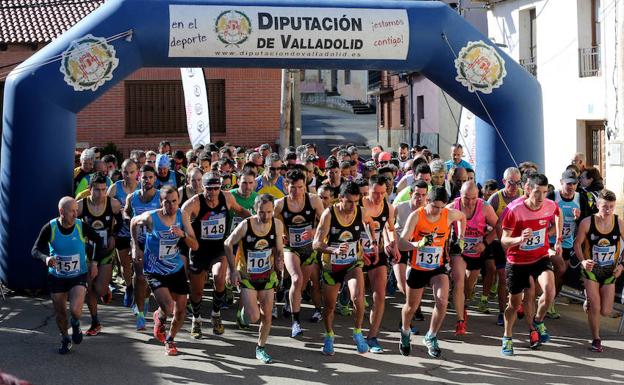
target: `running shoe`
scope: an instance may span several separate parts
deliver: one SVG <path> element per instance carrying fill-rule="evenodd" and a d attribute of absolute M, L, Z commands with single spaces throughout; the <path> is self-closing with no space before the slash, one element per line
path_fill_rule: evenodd
<path fill-rule="evenodd" d="M 419 306 L 414 315 L 413 320 L 418 321 L 424 321 L 425 319 L 425 318 L 421 310 L 420 306 Z"/>
<path fill-rule="evenodd" d="M 168 340 L 170 341 L 165 341 L 165 354 L 169 356 L 176 356 L 178 353 L 177 347 L 175 342 L 172 340 Z"/>
<path fill-rule="evenodd" d="M 295 321 L 295 322 L 292 323 L 291 333 L 291 337 L 294 338 L 295 338 L 302 335 L 303 333 L 300 323 Z"/>
<path fill-rule="evenodd" d="M 488 314 L 490 313 L 488 306 L 488 299 L 486 296 L 482 296 L 479 302 L 477 310 L 481 313 Z"/>
<path fill-rule="evenodd" d="M 159 312 L 157 309 L 153 314 L 153 319 L 154 325 L 153 330 L 153 334 L 156 339 L 161 342 L 164 343 L 166 339 L 166 332 L 164 323 L 160 320 L 158 316 Z"/>
<path fill-rule="evenodd" d="M 236 318 L 236 322 L 239 329 L 244 330 L 251 328 L 249 324 L 246 319 L 245 321 L 244 314 L 244 310 L 242 309 L 238 309 L 240 310 L 237 310 Z"/>
<path fill-rule="evenodd" d="M 201 318 L 202 317 L 198 318 L 193 317 L 192 320 L 191 327 L 190 336 L 195 339 L 201 339 L 202 337 L 202 322 Z"/>
<path fill-rule="evenodd" d="M 489 294 L 491 297 L 495 297 L 497 295 L 498 289 L 498 281 L 496 281 L 492 286 L 490 289 Z"/>
<path fill-rule="evenodd" d="M 337 303 L 336 308 L 336 312 L 343 316 L 351 316 L 353 312 L 353 310 L 350 306 L 349 304 L 345 304 Z"/>
<path fill-rule="evenodd" d="M 332 336 L 325 336 L 324 339 L 324 343 L 323 347 L 322 352 L 325 355 L 332 356 L 335 354 L 334 349 L 333 342 L 334 344 L 334 337 Z"/>
<path fill-rule="evenodd" d="M 59 354 L 63 355 L 69 353 L 72 347 L 72 343 L 70 337 L 68 336 L 64 336 L 61 341 L 61 345 L 58 350 Z"/>
<path fill-rule="evenodd" d="M 538 323 L 534 320 L 533 321 L 533 326 L 537 331 L 539 335 L 540 340 L 543 344 L 549 341 L 550 337 L 546 327 L 543 321 Z"/>
<path fill-rule="evenodd" d="M 455 335 L 457 336 L 466 335 L 467 330 L 466 329 L 466 322 L 464 321 L 457 321 L 456 326 Z"/>
<path fill-rule="evenodd" d="M 113 298 L 112 292 L 110 288 L 111 287 L 107 287 L 106 293 L 101 298 L 102 303 L 105 304 L 110 304 Z"/>
<path fill-rule="evenodd" d="M 369 337 L 371 338 L 367 338 L 367 343 L 369 347 L 369 351 L 372 353 L 383 353 L 383 349 L 380 345 L 378 341 L 377 337 Z"/>
<path fill-rule="evenodd" d="M 127 286 L 124 294 L 123 305 L 126 307 L 131 307 L 134 298 L 133 293 L 133 286 Z"/>
<path fill-rule="evenodd" d="M 353 339 L 356 345 L 358 353 L 363 354 L 367 353 L 369 350 L 369 346 L 366 341 L 361 332 L 362 331 L 355 333 L 353 333 Z"/>
<path fill-rule="evenodd" d="M 401 329 L 400 336 L 399 349 L 400 353 L 404 356 L 409 356 L 411 351 L 410 333 L 405 334 Z"/>
<path fill-rule="evenodd" d="M 144 315 L 142 314 L 137 313 L 136 316 L 136 330 L 139 331 L 145 330 L 146 326 L 146 321 Z"/>
<path fill-rule="evenodd" d="M 77 345 L 81 343 L 83 339 L 84 336 L 79 324 L 79 323 L 75 325 L 70 326 L 72 327 L 72 332 L 71 339 L 73 343 Z"/>
<path fill-rule="evenodd" d="M 310 321 L 314 323 L 319 323 L 321 320 L 322 322 L 322 314 L 320 310 L 316 308 L 312 316 L 311 317 Z"/>
<path fill-rule="evenodd" d="M 603 352 L 603 348 L 601 344 L 601 339 L 594 339 L 592 342 L 590 350 L 593 352 Z"/>
<path fill-rule="evenodd" d="M 101 324 L 99 322 L 97 323 L 92 323 L 90 327 L 85 333 L 86 336 L 95 336 L 101 332 L 102 328 Z"/>
<path fill-rule="evenodd" d="M 560 313 L 557 312 L 554 302 L 553 302 L 547 311 L 546 316 L 551 319 L 558 319 L 561 317 Z"/>
<path fill-rule="evenodd" d="M 272 310 L 272 318 L 274 319 L 278 319 L 278 311 L 277 306 L 274 302 Z"/>
<path fill-rule="evenodd" d="M 516 309 L 517 314 L 517 318 L 520 320 L 524 318 L 525 312 L 524 313 L 524 308 L 523 304 L 520 304 Z"/>
<path fill-rule="evenodd" d="M 507 337 L 503 337 L 502 344 L 502 349 L 501 351 L 503 355 L 508 356 L 512 356 L 514 353 L 513 345 L 513 341 L 512 338 Z"/>
<path fill-rule="evenodd" d="M 216 335 L 220 335 L 224 334 L 224 327 L 222 323 L 221 316 L 219 315 L 213 315 L 212 317 L 213 329 L 213 333 Z"/>
<path fill-rule="evenodd" d="M 272 358 L 266 351 L 264 347 L 261 347 L 257 346 L 256 349 L 256 358 L 266 364 L 272 363 Z"/>
<path fill-rule="evenodd" d="M 535 350 L 536 349 L 540 346 L 541 346 L 540 336 L 537 330 L 531 330 L 529 336 L 529 338 L 530 348 Z"/>
<path fill-rule="evenodd" d="M 496 324 L 499 326 L 504 326 L 504 313 L 500 312 L 502 313 L 498 313 Z"/>
<path fill-rule="evenodd" d="M 433 358 L 437 358 L 441 356 L 441 351 L 438 344 L 438 341 L 436 336 L 431 336 L 427 333 L 424 338 L 423 341 L 424 343 L 427 347 L 429 356 Z"/>
<path fill-rule="evenodd" d="M 234 301 L 234 287 L 230 285 L 226 284 L 225 289 L 226 287 L 225 294 L 226 298 L 225 299 L 225 304 L 227 304 L 229 306 L 233 305 Z"/>

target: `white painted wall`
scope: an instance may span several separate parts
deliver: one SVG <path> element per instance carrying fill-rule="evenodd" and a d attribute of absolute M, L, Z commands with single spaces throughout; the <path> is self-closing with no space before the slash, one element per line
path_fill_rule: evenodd
<path fill-rule="evenodd" d="M 518 0 L 495 3 L 488 13 L 488 34 L 497 42 L 506 44 L 508 53 L 517 60 L 524 51 L 527 29 L 523 11 L 533 8 L 537 11 L 537 77 L 542 87 L 544 104 L 545 144 L 545 173 L 553 181 L 558 181 L 563 169 L 569 162 L 573 154 L 578 151 L 585 152 L 584 120 L 607 120 L 612 124 L 615 119 L 615 88 L 612 83 L 616 56 L 615 13 L 618 12 L 620 26 L 622 30 L 622 6 L 613 1 L 601 8 L 601 30 L 598 37 L 601 41 L 601 77 L 579 78 L 578 49 L 591 46 L 590 0 L 542 0 L 536 1 Z M 618 195 L 622 195 L 622 168 L 607 166 L 607 183 Z M 621 106 L 617 123 L 619 127 L 623 119 Z M 620 83 L 620 73 L 616 72 L 616 84 Z M 622 134 L 617 138 L 624 139 Z"/>

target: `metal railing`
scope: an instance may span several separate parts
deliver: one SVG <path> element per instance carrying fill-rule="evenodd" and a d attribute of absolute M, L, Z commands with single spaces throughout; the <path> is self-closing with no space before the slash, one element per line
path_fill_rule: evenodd
<path fill-rule="evenodd" d="M 524 59 L 520 59 L 518 63 L 522 66 L 530 73 L 534 76 L 537 76 L 537 69 L 536 56 L 535 56 Z"/>
<path fill-rule="evenodd" d="M 595 47 L 583 48 L 579 48 L 579 77 L 585 77 L 600 76 L 600 46 L 593 46 Z"/>

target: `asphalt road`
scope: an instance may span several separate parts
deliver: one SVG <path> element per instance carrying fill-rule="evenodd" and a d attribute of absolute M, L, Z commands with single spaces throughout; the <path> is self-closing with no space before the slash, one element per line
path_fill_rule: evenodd
<path fill-rule="evenodd" d="M 162 345 L 155 340 L 149 331 L 153 323 L 148 320 L 148 332 L 135 332 L 133 315 L 121 305 L 121 295 L 116 294 L 112 304 L 100 306 L 100 318 L 104 326 L 104 332 L 96 337 L 87 337 L 66 356 L 60 356 L 56 351 L 59 340 L 50 300 L 46 297 L 32 298 L 17 296 L 0 299 L 0 370 L 16 375 L 35 384 L 212 384 L 245 385 L 269 383 L 273 385 L 288 384 L 413 384 L 415 380 L 424 383 L 478 384 L 486 383 L 511 385 L 527 383 L 550 384 L 624 383 L 624 337 L 615 333 L 619 319 L 604 319 L 602 336 L 605 351 L 599 354 L 588 351 L 589 336 L 585 315 L 579 305 L 570 305 L 560 299 L 558 309 L 562 314 L 562 319 L 546 321 L 553 340 L 536 351 L 528 349 L 526 328 L 523 323 L 518 323 L 515 330 L 515 357 L 503 357 L 500 352 L 502 328 L 495 325 L 496 314 L 484 315 L 469 309 L 468 336 L 454 337 L 454 313 L 450 310 L 439 337 L 443 356 L 439 359 L 427 358 L 421 335 L 412 337 L 412 356 L 402 357 L 397 349 L 399 335 L 397 331 L 402 295 L 388 297 L 380 341 L 386 353 L 358 355 L 351 339 L 351 318 L 336 315 L 336 356 L 328 357 L 321 355 L 322 326 L 304 321 L 305 335 L 298 340 L 290 339 L 289 321 L 283 318 L 275 321 L 267 347 L 275 362 L 267 366 L 254 358 L 257 329 L 254 325 L 248 332 L 236 329 L 233 310 L 224 310 L 225 335 L 213 337 L 210 325 L 205 326 L 208 336 L 199 341 L 189 338 L 190 319 L 186 323 L 177 338 L 180 355 L 175 357 L 166 356 Z M 429 318 L 431 302 L 428 295 L 424 304 L 425 317 Z M 308 307 L 302 313 L 302 321 L 312 314 Z M 421 331 L 426 328 L 426 322 L 416 322 Z M 86 308 L 82 328 L 88 327 Z M 210 306 L 204 305 L 205 313 Z"/>
<path fill-rule="evenodd" d="M 367 146 L 370 143 L 375 143 L 377 138 L 376 127 L 376 114 L 371 114 L 357 115 L 337 110 L 312 106 L 302 105 L 302 143 L 312 142 L 316 143 L 321 155 L 328 156 L 330 149 L 342 144 L 352 143 L 359 147 Z"/>

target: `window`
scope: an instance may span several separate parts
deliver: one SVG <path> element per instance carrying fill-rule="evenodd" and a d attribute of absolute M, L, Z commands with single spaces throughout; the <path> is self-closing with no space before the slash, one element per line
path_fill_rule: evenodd
<path fill-rule="evenodd" d="M 347 85 L 351 84 L 351 74 L 350 70 L 345 70 L 344 73 L 344 84 Z"/>
<path fill-rule="evenodd" d="M 406 106 L 406 98 L 403 94 L 399 99 L 400 105 L 400 125 L 401 127 L 405 127 L 407 119 L 406 118 L 407 109 Z"/>
<path fill-rule="evenodd" d="M 520 22 L 519 45 L 519 63 L 529 72 L 535 76 L 537 75 L 537 66 L 536 62 L 537 48 L 537 33 L 536 17 L 537 17 L 535 8 L 520 11 L 519 16 Z"/>
<path fill-rule="evenodd" d="M 135 135 L 187 134 L 187 130 L 183 88 L 181 80 L 141 80 L 139 81 L 125 81 L 126 134 Z M 206 84 L 209 108 L 211 133 L 225 133 L 225 79 L 207 79 Z"/>
<path fill-rule="evenodd" d="M 380 128 L 383 128 L 385 125 L 385 104 L 387 104 L 380 100 L 379 102 L 380 108 L 379 107 L 380 115 L 380 120 L 379 124 Z"/>
<path fill-rule="evenodd" d="M 600 76 L 600 69 L 601 65 L 600 54 L 601 37 L 600 6 L 600 0 L 578 0 L 578 33 L 579 55 L 579 77 L 585 77 Z"/>

